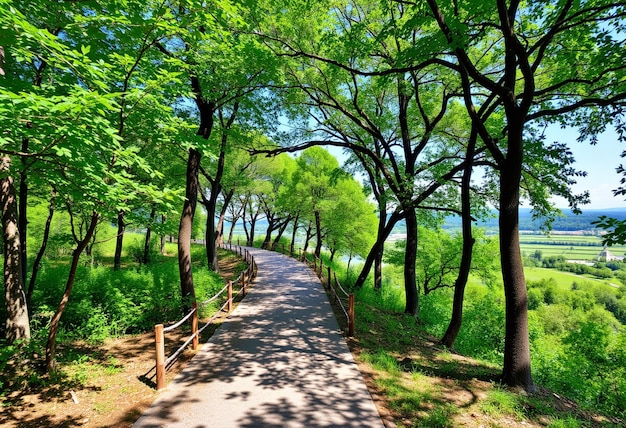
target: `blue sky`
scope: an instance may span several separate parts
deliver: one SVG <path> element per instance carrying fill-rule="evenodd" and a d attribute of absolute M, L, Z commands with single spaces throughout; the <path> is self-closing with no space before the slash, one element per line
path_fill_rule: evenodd
<path fill-rule="evenodd" d="M 578 193 L 588 189 L 591 196 L 591 204 L 582 207 L 583 211 L 587 209 L 626 208 L 626 202 L 623 197 L 614 197 L 612 190 L 618 187 L 621 176 L 616 172 L 616 168 L 622 163 L 626 165 L 626 158 L 620 158 L 622 151 L 626 150 L 626 145 L 620 145 L 616 133 L 612 130 L 601 135 L 597 145 L 593 146 L 588 143 L 580 143 L 576 141 L 576 132 L 557 128 L 548 133 L 548 141 L 558 140 L 568 143 L 576 160 L 575 169 L 587 171 L 588 176 L 579 178 L 574 190 Z M 557 200 L 557 204 L 561 207 L 567 207 L 567 202 Z"/>

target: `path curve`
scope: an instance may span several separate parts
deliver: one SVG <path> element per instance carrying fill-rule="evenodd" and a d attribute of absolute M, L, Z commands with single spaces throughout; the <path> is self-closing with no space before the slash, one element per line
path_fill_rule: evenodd
<path fill-rule="evenodd" d="M 321 283 L 311 270 L 302 263 L 281 254 L 248 247 L 257 262 L 258 274 L 248 295 L 189 363 L 161 393 L 152 405 L 133 426 L 137 428 L 158 427 L 176 428 L 227 427 L 384 427 L 361 375 L 342 335 Z"/>

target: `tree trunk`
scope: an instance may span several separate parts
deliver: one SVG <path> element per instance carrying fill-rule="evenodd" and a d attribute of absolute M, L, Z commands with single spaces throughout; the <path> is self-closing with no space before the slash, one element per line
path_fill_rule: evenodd
<path fill-rule="evenodd" d="M 405 308 L 405 313 L 418 317 L 418 293 L 416 281 L 416 264 L 417 252 L 418 230 L 417 217 L 414 209 L 411 207 L 405 211 L 405 217 L 407 233 L 404 266 L 404 279 L 406 303 Z"/>
<path fill-rule="evenodd" d="M 31 300 L 34 288 L 43 257 L 45 253 L 50 233 L 51 224 L 55 210 L 54 202 L 55 202 L 56 193 L 54 190 L 50 202 L 48 216 L 46 220 L 42 242 L 32 267 L 32 272 L 29 283 L 26 299 L 28 307 L 31 308 Z"/>
<path fill-rule="evenodd" d="M 216 190 L 212 185 L 211 195 L 204 205 L 207 213 L 205 236 L 205 244 L 207 261 L 209 268 L 216 272 L 219 272 L 219 265 L 217 255 L 217 250 L 216 246 L 217 242 L 216 237 L 217 237 L 215 219 L 217 198 L 213 194 Z"/>
<path fill-rule="evenodd" d="M 471 268 L 473 246 L 475 241 L 472 235 L 472 226 L 470 192 L 471 178 L 473 164 L 474 150 L 477 137 L 476 129 L 473 127 L 466 153 L 466 163 L 461 183 L 462 223 L 463 249 L 459 271 L 454 287 L 454 294 L 451 319 L 448 327 L 444 335 L 441 340 L 441 344 L 451 349 L 462 325 L 462 318 L 464 298 L 464 293 Z"/>
<path fill-rule="evenodd" d="M 234 229 L 238 220 L 241 218 L 241 212 L 243 208 L 243 205 L 242 207 L 237 214 L 234 214 L 232 220 L 229 230 L 228 241 L 230 243 L 232 243 L 233 238 L 234 234 Z"/>
<path fill-rule="evenodd" d="M 116 240 L 116 244 L 114 256 L 114 270 L 117 271 L 121 269 L 121 257 L 123 244 L 123 240 L 125 231 L 125 215 L 123 211 L 119 211 L 117 219 L 118 226 Z"/>
<path fill-rule="evenodd" d="M 499 233 L 501 260 L 506 306 L 506 325 L 504 357 L 502 376 L 503 383 L 513 387 L 520 387 L 529 392 L 533 392 L 535 388 L 531 372 L 530 350 L 529 339 L 527 309 L 527 293 L 519 241 L 519 201 L 523 159 L 522 140 L 522 123 L 509 117 L 509 129 L 507 157 L 500 171 L 500 204 Z"/>
<path fill-rule="evenodd" d="M 306 230 L 304 248 L 303 246 L 303 251 L 305 254 L 307 250 L 311 239 L 313 235 L 312 229 L 313 231 L 313 226 L 311 222 L 310 221 Z"/>
<path fill-rule="evenodd" d="M 290 247 L 290 253 L 291 255 L 295 254 L 295 242 L 298 228 L 299 218 L 299 212 L 295 217 L 293 221 L 293 227 L 291 240 Z"/>
<path fill-rule="evenodd" d="M 21 157 L 22 169 L 20 173 L 18 220 L 18 227 L 20 239 L 21 267 L 23 284 L 26 284 L 27 278 L 28 263 L 27 250 L 27 230 L 28 218 L 27 214 L 28 202 L 28 176 L 27 171 L 28 167 L 28 163 L 25 157 Z M 29 147 L 29 139 L 25 137 L 22 141 L 22 153 L 28 153 Z"/>
<path fill-rule="evenodd" d="M 166 239 L 166 235 L 164 234 L 163 233 L 160 237 L 160 251 L 161 255 L 165 255 L 166 253 L 165 249 Z M 165 225 L 166 219 L 165 215 L 162 215 L 161 218 L 161 223 Z"/>
<path fill-rule="evenodd" d="M 357 288 L 361 288 L 364 284 L 376 259 L 382 257 L 385 242 L 395 225 L 402 217 L 401 213 L 395 212 L 391 215 L 383 233 L 378 233 L 377 239 L 366 258 L 360 273 L 355 282 L 354 287 Z"/>
<path fill-rule="evenodd" d="M 5 302 L 7 314 L 6 325 L 6 338 L 10 344 L 19 339 L 30 339 L 30 328 L 28 310 L 22 274 L 22 264 L 20 238 L 18 223 L 18 219 L 16 195 L 13 178 L 9 176 L 0 180 L 0 204 L 2 208 L 2 221 L 4 252 L 4 272 Z M 2 160 L 2 170 L 6 175 L 10 166 L 10 158 L 6 155 Z"/>
<path fill-rule="evenodd" d="M 247 243 L 246 245 L 250 247 L 254 247 L 254 242 L 256 225 L 259 214 L 258 210 L 253 213 L 252 198 L 248 199 L 249 204 L 248 206 L 250 214 L 250 225 L 249 234 L 246 230 L 247 239 Z M 245 225 L 245 220 L 244 223 Z"/>
<path fill-rule="evenodd" d="M 217 245 L 219 246 L 223 244 L 224 238 L 223 240 L 224 232 L 224 225 L 227 211 L 233 196 L 234 192 L 232 189 L 224 196 L 224 200 L 222 208 L 220 211 L 220 214 L 216 230 L 217 230 Z"/>
<path fill-rule="evenodd" d="M 98 223 L 99 215 L 93 211 L 90 223 L 82 240 L 78 242 L 73 254 L 65 290 L 63 296 L 56 312 L 52 318 L 50 323 L 49 332 L 46 348 L 46 368 L 49 373 L 54 371 L 56 363 L 54 358 L 55 354 L 57 333 L 60 319 L 66 307 L 69 300 L 74 283 L 76 272 L 81 254 L 87 246 L 94 233 Z"/>
<path fill-rule="evenodd" d="M 382 271 L 384 247 L 381 247 L 379 251 L 375 254 L 374 265 L 374 289 L 379 291 L 382 287 Z M 387 219 L 387 213 L 385 212 L 386 204 L 382 201 L 379 205 L 379 219 L 377 232 L 377 236 L 384 235 L 385 227 Z"/>
<path fill-rule="evenodd" d="M 197 201 L 199 187 L 198 178 L 199 167 L 201 158 L 201 153 L 195 149 L 191 148 L 189 152 L 186 174 L 186 196 L 182 212 L 179 226 L 178 243 L 178 257 L 180 282 L 183 305 L 183 312 L 186 313 L 195 299 L 195 294 L 192 270 L 191 245 L 191 240 L 193 224 Z"/>
<path fill-rule="evenodd" d="M 217 209 L 217 204 L 218 198 L 222 190 L 222 181 L 224 173 L 226 152 L 228 137 L 228 133 L 234 123 L 239 107 L 239 102 L 233 103 L 233 109 L 227 121 L 224 122 L 221 108 L 219 111 L 219 115 L 222 126 L 222 132 L 217 165 L 213 180 L 210 180 L 211 184 L 211 192 L 208 201 L 208 205 L 204 204 L 207 210 L 206 246 L 208 264 L 215 272 L 219 272 L 219 264 L 217 250 L 217 238 L 218 232 L 215 226 L 215 216 Z"/>
<path fill-rule="evenodd" d="M 277 227 L 275 217 L 270 214 L 269 216 L 266 210 L 266 217 L 268 224 L 266 229 L 265 234 L 261 247 L 263 249 L 271 250 L 271 234 Z"/>
<path fill-rule="evenodd" d="M 322 241 L 321 230 L 321 221 L 320 214 L 318 210 L 316 210 L 314 214 L 315 214 L 316 239 L 316 245 L 314 253 L 315 256 L 319 258 L 321 254 Z"/>
<path fill-rule="evenodd" d="M 150 261 L 150 251 L 151 231 L 151 227 L 155 219 L 156 214 L 154 206 L 151 210 L 149 224 L 146 230 L 143 253 L 143 257 L 142 258 L 143 264 L 147 265 Z"/>
<path fill-rule="evenodd" d="M 275 248 L 276 246 L 280 241 L 291 219 L 291 218 L 290 214 L 286 219 L 284 219 L 282 223 L 278 228 L 278 232 L 274 239 L 273 243 L 272 244 L 272 248 Z"/>

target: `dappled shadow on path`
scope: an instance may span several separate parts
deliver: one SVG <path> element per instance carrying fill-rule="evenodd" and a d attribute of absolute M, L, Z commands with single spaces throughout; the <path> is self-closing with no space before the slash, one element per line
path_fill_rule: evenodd
<path fill-rule="evenodd" d="M 263 426 L 330 426 L 353 427 L 383 426 L 341 333 L 320 282 L 307 267 L 283 255 L 252 249 L 260 271 L 254 289 L 187 367 L 137 423 L 136 427 L 178 426 L 193 427 L 226 426 L 254 427 Z"/>

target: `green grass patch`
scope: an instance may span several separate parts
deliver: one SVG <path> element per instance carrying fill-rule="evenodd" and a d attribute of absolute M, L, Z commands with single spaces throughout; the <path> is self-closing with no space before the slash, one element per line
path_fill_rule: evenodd
<path fill-rule="evenodd" d="M 523 406 L 520 402 L 520 395 L 508 391 L 497 387 L 488 392 L 487 396 L 480 404 L 480 409 L 486 414 L 495 418 L 508 416 L 513 417 L 517 420 L 522 420 L 524 417 L 523 410 Z"/>
<path fill-rule="evenodd" d="M 603 285 L 612 287 L 614 283 L 618 282 L 617 278 L 613 280 L 600 279 L 589 276 L 576 275 L 572 273 L 564 272 L 551 268 L 525 267 L 524 272 L 527 281 L 538 281 L 547 280 L 551 278 L 555 281 L 558 287 L 564 290 L 569 290 L 575 282 L 579 284 L 586 282 L 596 285 Z"/>

